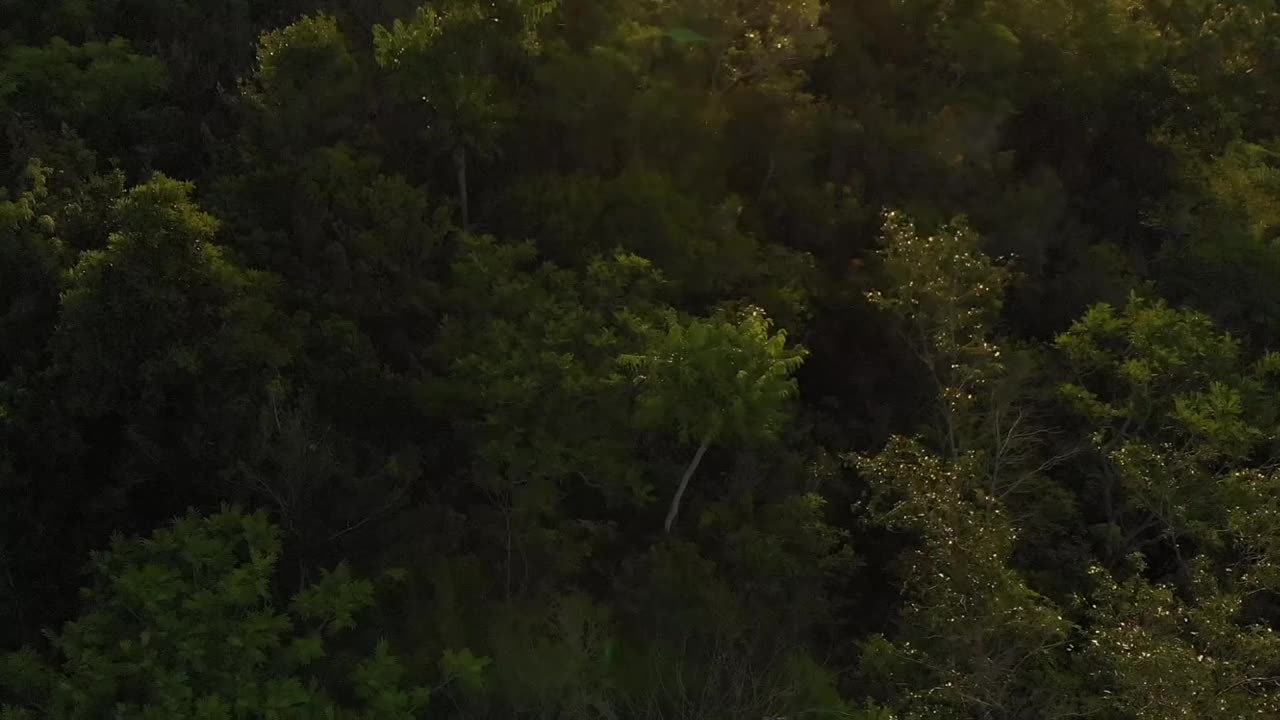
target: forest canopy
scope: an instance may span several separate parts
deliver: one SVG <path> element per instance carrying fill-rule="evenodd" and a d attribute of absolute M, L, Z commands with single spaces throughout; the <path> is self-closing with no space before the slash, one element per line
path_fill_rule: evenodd
<path fill-rule="evenodd" d="M 1229 720 L 1280 717 L 1280 44 L 1280 3 L 1263 0 L 0 0 L 0 720 L 309 718 L 527 720 Z"/>

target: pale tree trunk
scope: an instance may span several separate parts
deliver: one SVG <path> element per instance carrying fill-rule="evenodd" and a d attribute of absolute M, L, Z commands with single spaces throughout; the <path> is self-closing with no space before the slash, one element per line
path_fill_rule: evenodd
<path fill-rule="evenodd" d="M 458 145 L 453 151 L 453 158 L 456 172 L 463 231 L 469 230 L 469 205 L 467 179 L 466 150 L 464 146 Z"/>
<path fill-rule="evenodd" d="M 691 478 L 698 467 L 714 435 L 714 431 L 708 431 L 704 437 L 692 460 L 687 467 L 672 501 L 664 526 L 664 531 L 669 534 L 679 511 L 681 501 Z"/>

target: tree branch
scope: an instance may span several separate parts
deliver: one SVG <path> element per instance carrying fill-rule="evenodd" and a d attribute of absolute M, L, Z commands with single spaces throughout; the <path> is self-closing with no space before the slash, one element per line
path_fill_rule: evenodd
<path fill-rule="evenodd" d="M 690 480 L 700 463 L 714 436 L 714 428 L 706 432 L 699 447 L 684 473 L 673 499 L 664 524 L 664 532 L 669 533 L 678 514 L 681 501 Z"/>

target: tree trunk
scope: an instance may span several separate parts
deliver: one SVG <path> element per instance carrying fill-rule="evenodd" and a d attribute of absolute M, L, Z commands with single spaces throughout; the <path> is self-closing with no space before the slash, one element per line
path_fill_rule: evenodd
<path fill-rule="evenodd" d="M 681 501 L 690 480 L 700 463 L 713 437 L 713 432 L 708 431 L 702 441 L 693 458 L 687 467 L 672 501 L 664 526 L 664 532 L 669 533 L 678 514 Z"/>
<path fill-rule="evenodd" d="M 462 226 L 464 231 L 469 230 L 469 206 L 467 180 L 466 151 L 464 146 L 460 145 L 453 150 L 453 157 L 457 178 L 460 207 L 462 219 Z"/>

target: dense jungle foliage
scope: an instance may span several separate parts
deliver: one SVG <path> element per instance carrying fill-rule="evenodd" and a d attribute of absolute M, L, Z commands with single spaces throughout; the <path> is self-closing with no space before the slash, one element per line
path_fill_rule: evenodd
<path fill-rule="evenodd" d="M 0 0 L 0 719 L 64 719 L 993 720 L 1229 720 L 1280 717 L 1280 18 L 1276 0 L 421 0 Z"/>

